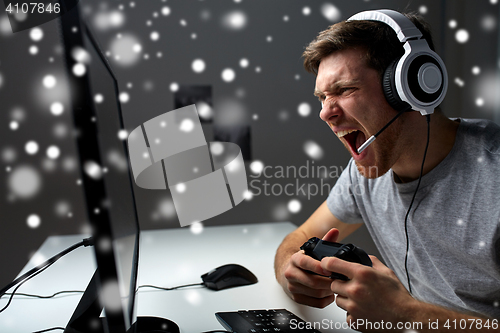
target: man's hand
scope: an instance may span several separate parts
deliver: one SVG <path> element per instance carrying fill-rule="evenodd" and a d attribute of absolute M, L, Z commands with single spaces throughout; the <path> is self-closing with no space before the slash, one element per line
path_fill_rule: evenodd
<path fill-rule="evenodd" d="M 286 293 L 296 302 L 314 307 L 323 308 L 335 301 L 335 297 L 334 292 L 330 289 L 332 280 L 328 277 L 331 273 L 323 269 L 320 262 L 306 255 L 300 250 L 292 255 L 289 260 L 283 271 L 283 278 L 281 283 Z M 339 235 L 338 229 L 331 229 L 323 238 L 323 240 L 335 242 Z M 312 274 L 311 272 L 317 273 L 318 275 Z"/>
<path fill-rule="evenodd" d="M 346 321 L 350 324 L 362 319 L 366 321 L 381 323 L 381 321 L 394 323 L 394 328 L 398 322 L 410 321 L 410 314 L 408 310 L 417 302 L 408 292 L 396 276 L 392 270 L 387 267 L 374 256 L 370 256 L 374 267 L 370 267 L 355 263 L 350 262 L 334 257 L 325 257 L 321 262 L 322 269 L 346 275 L 350 279 L 349 281 L 335 280 L 331 282 L 331 291 L 337 294 L 336 301 L 338 306 L 347 311 L 347 316 Z M 358 329 L 365 331 L 360 326 Z"/>
<path fill-rule="evenodd" d="M 339 307 L 347 311 L 346 321 L 353 328 L 362 332 L 383 331 L 403 332 L 406 327 L 418 327 L 418 331 L 422 333 L 459 332 L 492 332 L 498 329 L 491 326 L 471 325 L 463 328 L 457 327 L 451 328 L 445 324 L 459 322 L 476 323 L 489 322 L 497 319 L 458 312 L 414 299 L 408 292 L 396 276 L 393 271 L 380 262 L 375 256 L 370 256 L 374 267 L 369 267 L 356 263 L 348 262 L 335 257 L 325 257 L 321 262 L 322 269 L 346 275 L 350 281 L 335 280 L 331 282 L 331 291 L 337 294 L 336 302 Z M 431 326 L 431 323 L 436 323 L 436 326 Z"/>
<path fill-rule="evenodd" d="M 316 272 L 314 273 L 325 275 L 320 263 L 312 258 L 307 256 L 299 249 L 302 244 L 312 237 L 320 237 L 324 235 L 323 239 L 327 241 L 340 241 L 359 228 L 362 224 L 348 224 L 344 223 L 335 217 L 329 209 L 325 200 L 311 216 L 298 228 L 286 236 L 276 251 L 274 267 L 277 280 L 283 288 L 286 293 L 294 300 L 299 303 L 322 308 L 333 302 L 335 298 L 334 294 L 330 289 L 331 278 L 313 274 L 307 271 Z"/>

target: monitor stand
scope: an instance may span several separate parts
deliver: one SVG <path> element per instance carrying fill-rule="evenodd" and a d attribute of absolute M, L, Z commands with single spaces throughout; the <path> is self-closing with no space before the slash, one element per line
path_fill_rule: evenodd
<path fill-rule="evenodd" d="M 80 301 L 66 327 L 63 333 L 105 333 L 104 327 L 106 318 L 101 317 L 102 307 L 99 302 L 98 283 L 98 270 L 97 268 Z M 127 333 L 180 333 L 180 329 L 176 323 L 168 319 L 156 317 L 137 317 L 136 321 L 127 331 Z"/>
<path fill-rule="evenodd" d="M 180 333 L 179 326 L 174 322 L 170 320 L 164 318 L 152 317 L 137 317 L 137 320 L 127 332 L 130 333 L 149 333 L 147 332 L 156 333 Z"/>

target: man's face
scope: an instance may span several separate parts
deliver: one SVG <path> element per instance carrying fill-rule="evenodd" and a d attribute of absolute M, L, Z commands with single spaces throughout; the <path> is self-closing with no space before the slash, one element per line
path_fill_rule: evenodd
<path fill-rule="evenodd" d="M 372 135 L 379 131 L 390 119 L 396 115 L 395 110 L 390 107 L 385 98 L 377 71 L 368 67 L 363 57 L 364 52 L 360 49 L 348 49 L 333 53 L 321 60 L 316 81 L 315 94 L 323 104 L 320 114 L 320 118 L 325 121 L 351 154 L 361 174 L 368 178 L 376 178 L 386 173 L 397 160 L 402 148 L 399 140 L 401 136 L 403 121 L 401 117 L 391 125 L 367 148 L 359 155 L 356 150 Z"/>

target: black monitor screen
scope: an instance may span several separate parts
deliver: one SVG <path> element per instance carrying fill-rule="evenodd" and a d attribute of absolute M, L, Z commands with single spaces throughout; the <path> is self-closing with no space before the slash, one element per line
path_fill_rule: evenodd
<path fill-rule="evenodd" d="M 118 98 L 116 93 L 113 79 L 96 50 L 85 35 L 85 40 L 91 60 L 88 65 L 91 90 L 95 103 L 96 119 L 101 156 L 101 166 L 89 164 L 83 166 L 88 172 L 97 171 L 104 180 L 107 197 L 102 206 L 108 210 L 112 233 L 112 241 L 118 276 L 118 284 L 123 306 L 116 309 L 127 309 L 124 314 L 126 322 L 133 322 L 133 300 L 137 267 L 136 267 L 136 240 L 138 233 L 138 226 L 132 187 L 130 179 L 126 146 L 126 131 L 122 128 Z M 105 288 L 113 288 L 113 285 L 103 285 L 105 295 Z M 109 300 L 108 309 L 113 306 L 113 300 Z"/>
<path fill-rule="evenodd" d="M 128 153 L 126 144 L 127 134 L 124 130 L 116 81 L 110 68 L 90 30 L 81 22 L 77 5 L 75 8 L 61 17 L 61 24 L 68 80 L 71 86 L 72 104 L 76 138 L 87 207 L 87 212 L 95 241 L 95 250 L 98 269 L 88 288 L 68 325 L 67 332 L 85 332 L 88 328 L 88 322 L 98 319 L 103 307 L 105 312 L 104 331 L 115 332 L 123 332 L 129 329 L 136 320 L 134 305 L 138 263 L 139 239 L 139 229 L 128 159 Z M 88 303 L 95 304 L 90 312 Z"/>

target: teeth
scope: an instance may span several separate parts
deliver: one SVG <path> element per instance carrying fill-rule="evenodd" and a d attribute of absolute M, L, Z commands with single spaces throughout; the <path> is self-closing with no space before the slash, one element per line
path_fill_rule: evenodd
<path fill-rule="evenodd" d="M 339 138 L 344 136 L 350 133 L 357 131 L 358 130 L 345 130 L 336 132 L 335 133 Z"/>

